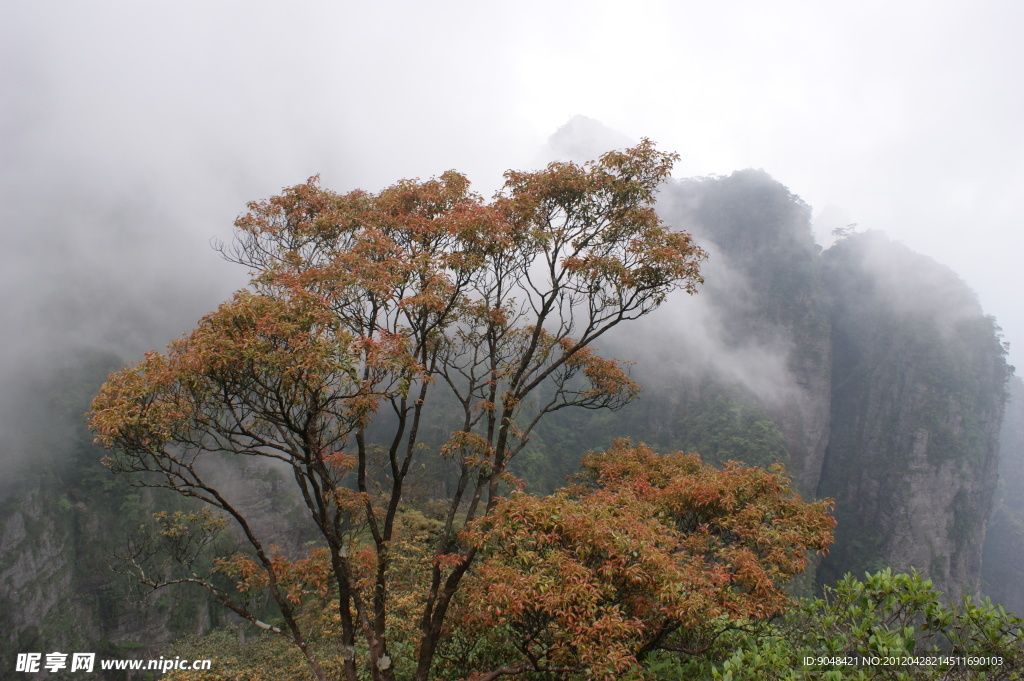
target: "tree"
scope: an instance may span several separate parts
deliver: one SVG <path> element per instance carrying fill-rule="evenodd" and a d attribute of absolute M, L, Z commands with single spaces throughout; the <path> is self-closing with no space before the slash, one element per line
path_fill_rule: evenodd
<path fill-rule="evenodd" d="M 556 672 L 569 678 L 620 679 L 656 650 L 697 656 L 709 648 L 717 637 L 740 622 L 765 621 L 785 611 L 791 601 L 783 588 L 792 576 L 805 570 L 809 550 L 824 552 L 832 541 L 831 500 L 806 503 L 794 494 L 781 468 L 759 469 L 731 463 L 720 469 L 702 463 L 697 455 L 678 452 L 660 456 L 647 447 L 620 439 L 607 451 L 586 456 L 575 485 L 543 498 L 516 493 L 500 501 L 490 515 L 473 522 L 467 536 L 484 555 L 467 596 L 467 617 L 483 641 L 488 630 L 498 630 L 515 645 L 505 645 L 503 666 L 480 680 L 526 671 Z"/>
<path fill-rule="evenodd" d="M 402 181 L 376 194 L 361 191 L 339 194 L 319 188 L 316 179 L 254 204 L 236 221 L 237 241 L 223 253 L 252 271 L 251 286 L 207 316 L 191 334 L 110 377 L 92 404 L 91 425 L 113 471 L 132 474 L 137 484 L 167 488 L 210 505 L 235 524 L 252 551 L 215 559 L 212 571 L 201 569 L 200 550 L 212 547 L 219 516 L 164 517 L 163 536 L 176 546 L 180 572 L 144 574 L 152 587 L 182 581 L 200 583 L 241 616 L 269 628 L 218 579 L 231 578 L 240 591 L 265 586 L 282 614 L 282 629 L 302 651 L 318 680 L 328 675 L 303 627 L 301 605 L 308 596 L 335 598 L 343 645 L 343 676 L 352 681 L 363 663 L 375 680 L 396 678 L 391 648 L 393 540 L 407 490 L 416 482 L 417 462 L 439 455 L 452 468 L 432 565 L 419 608 L 415 679 L 426 681 L 454 598 L 481 549 L 459 535 L 463 527 L 494 512 L 510 481 L 506 469 L 544 416 L 567 407 L 617 409 L 639 390 L 618 361 L 598 357 L 591 345 L 612 327 L 648 314 L 677 288 L 694 294 L 704 254 L 685 232 L 670 231 L 654 213 L 654 193 L 678 157 L 658 151 L 648 140 L 583 166 L 557 162 L 538 172 L 507 172 L 504 189 L 490 203 L 470 192 L 467 178 L 453 171 L 426 182 Z M 322 541 L 308 556 L 288 558 L 272 548 L 218 479 L 218 461 L 238 457 L 262 459 L 288 469 Z M 442 442 L 430 443 L 427 424 L 441 421 L 449 434 Z M 144 573 L 147 556 L 137 550 L 133 558 Z"/>

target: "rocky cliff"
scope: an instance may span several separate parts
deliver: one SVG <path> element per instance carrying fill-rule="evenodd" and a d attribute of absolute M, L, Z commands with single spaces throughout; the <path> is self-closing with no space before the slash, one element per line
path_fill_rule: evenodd
<path fill-rule="evenodd" d="M 1010 610 L 1018 614 L 1024 613 L 1024 381 L 1015 376 L 1010 382 L 1009 397 L 1000 438 L 1001 454 L 999 468 L 999 481 L 992 513 L 985 538 L 982 568 L 983 591 L 996 601 L 1002 603 Z"/>
<path fill-rule="evenodd" d="M 170 641 L 184 634 L 200 633 L 234 618 L 227 610 L 211 604 L 203 590 L 181 585 L 153 593 L 138 590 L 136 580 L 118 556 L 126 553 L 129 538 L 138 536 L 140 526 L 150 526 L 152 512 L 184 507 L 181 498 L 165 490 L 133 487 L 99 464 L 105 452 L 92 444 L 83 415 L 107 372 L 121 363 L 119 359 L 82 356 L 68 368 L 24 386 L 24 403 L 16 418 L 6 424 L 2 456 L 6 471 L 0 483 L 0 621 L 5 625 L 0 633 L 0 659 L 11 671 L 18 652 L 96 652 L 100 658 L 155 658 L 167 652 Z M 244 462 L 224 470 L 225 491 L 251 512 L 255 530 L 287 553 L 311 538 L 279 472 Z M 122 679 L 125 672 L 97 672 L 97 678 Z"/>
<path fill-rule="evenodd" d="M 826 280 L 832 302 L 832 337 L 833 353 L 830 438 L 818 495 L 836 498 L 837 542 L 818 574 L 825 581 L 883 566 L 923 570 L 952 597 L 979 594 L 982 548 L 997 477 L 999 437 L 1008 369 L 993 319 L 986 317 L 972 292 L 951 270 L 871 232 L 841 240 L 824 254 Z"/>
<path fill-rule="evenodd" d="M 999 434 L 1008 369 L 994 320 L 985 316 L 973 292 L 951 270 L 877 234 L 853 234 L 823 252 L 812 239 L 809 207 L 762 171 L 747 170 L 723 177 L 676 182 L 664 190 L 660 206 L 666 222 L 691 231 L 710 254 L 702 290 L 695 298 L 672 303 L 627 339 L 608 344 L 610 355 L 642 360 L 633 371 L 645 388 L 642 397 L 602 428 L 607 433 L 626 431 L 661 448 L 694 450 L 711 460 L 737 459 L 752 464 L 785 463 L 804 495 L 836 498 L 837 543 L 816 577 L 822 582 L 884 566 L 923 570 L 953 597 L 980 592 L 982 548 L 997 478 Z"/>
<path fill-rule="evenodd" d="M 220 613 L 209 606 L 203 594 L 179 592 L 164 594 L 143 601 L 128 576 L 120 574 L 116 554 L 124 551 L 128 535 L 147 520 L 155 506 L 152 494 L 120 483 L 99 464 L 103 451 L 93 446 L 82 416 L 102 377 L 113 364 L 110 358 L 82 357 L 74 368 L 58 371 L 24 387 L 22 407 L 13 422 L 6 424 L 3 457 L 6 472 L 0 494 L 0 620 L 5 623 L 0 641 L 0 656 L 12 671 L 17 652 L 95 652 L 101 657 L 127 657 L 160 656 L 173 636 L 205 630 Z M 97 670 L 98 678 L 122 678 L 112 672 L 105 676 Z"/>
<path fill-rule="evenodd" d="M 761 170 L 745 170 L 727 177 L 685 181 L 669 186 L 662 202 L 667 221 L 691 232 L 710 253 L 704 288 L 696 301 L 710 322 L 701 332 L 714 334 L 714 338 L 703 337 L 712 366 L 701 371 L 706 382 L 731 384 L 733 394 L 743 393 L 752 397 L 777 428 L 785 444 L 789 464 L 802 490 L 814 491 L 822 468 L 828 434 L 831 355 L 827 302 L 821 278 L 819 251 L 811 235 L 811 208 Z M 708 452 L 715 458 L 723 458 L 716 452 Z"/>

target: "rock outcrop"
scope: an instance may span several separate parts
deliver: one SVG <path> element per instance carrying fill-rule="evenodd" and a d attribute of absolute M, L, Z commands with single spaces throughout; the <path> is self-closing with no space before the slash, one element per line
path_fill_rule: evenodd
<path fill-rule="evenodd" d="M 996 482 L 999 439 L 1008 369 L 993 319 L 985 316 L 973 293 L 952 271 L 876 233 L 844 238 L 825 253 L 826 278 L 833 304 L 832 420 L 829 445 L 818 495 L 836 498 L 837 542 L 818 574 L 825 581 L 883 566 L 905 571 L 914 568 L 924 571 L 952 598 L 980 593 L 981 551 Z"/>
<path fill-rule="evenodd" d="M 746 170 L 727 177 L 682 181 L 664 190 L 660 208 L 667 223 L 690 231 L 709 252 L 703 289 L 695 298 L 672 303 L 645 322 L 641 334 L 609 344 L 610 355 L 644 358 L 634 372 L 646 390 L 606 431 L 627 432 L 662 449 L 693 449 L 714 462 L 731 459 L 759 465 L 783 461 L 804 495 L 836 498 L 837 541 L 816 577 L 822 582 L 884 566 L 925 571 L 950 597 L 979 594 L 983 540 L 995 490 L 999 435 L 1008 369 L 995 322 L 984 314 L 973 292 L 949 269 L 875 233 L 848 235 L 823 253 L 812 238 L 809 207 L 762 171 Z"/>

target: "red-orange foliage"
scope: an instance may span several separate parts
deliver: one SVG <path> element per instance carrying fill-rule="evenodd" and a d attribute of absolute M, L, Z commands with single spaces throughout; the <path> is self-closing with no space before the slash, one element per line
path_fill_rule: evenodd
<path fill-rule="evenodd" d="M 765 470 L 731 463 L 720 469 L 702 463 L 698 455 L 678 452 L 662 456 L 624 439 L 605 452 L 586 456 L 576 485 L 544 497 L 514 494 L 502 500 L 488 517 L 476 521 L 468 533 L 472 544 L 485 553 L 466 600 L 468 610 L 485 613 L 473 621 L 480 632 L 502 624 L 516 634 L 517 660 L 507 660 L 510 669 L 584 672 L 588 678 L 617 679 L 647 653 L 659 649 L 696 653 L 727 622 L 769 618 L 783 610 L 789 601 L 783 585 L 807 566 L 809 550 L 824 552 L 832 541 L 831 500 L 806 503 L 794 494 L 781 467 Z"/>
<path fill-rule="evenodd" d="M 497 507 L 510 460 L 523 449 L 542 416 L 567 407 L 618 408 L 639 390 L 618 362 L 596 356 L 590 345 L 610 328 L 653 311 L 672 290 L 695 291 L 704 254 L 685 232 L 671 232 L 654 213 L 654 193 L 676 159 L 645 141 L 634 148 L 610 153 L 590 165 L 554 164 L 539 172 L 507 172 L 505 189 L 491 202 L 471 192 L 466 178 L 453 170 L 429 181 L 404 180 L 376 194 L 360 191 L 340 194 L 319 188 L 316 178 L 265 201 L 253 202 L 236 222 L 237 239 L 225 256 L 252 269 L 251 287 L 207 317 L 185 338 L 110 377 L 92 404 L 91 425 L 114 471 L 134 474 L 141 484 L 166 487 L 209 504 L 233 519 L 253 549 L 251 559 L 222 559 L 220 571 L 235 575 L 244 590 L 264 580 L 284 617 L 288 633 L 305 654 L 317 678 L 326 678 L 299 620 L 296 603 L 307 593 L 324 594 L 325 565 L 337 605 L 346 679 L 355 681 L 362 665 L 376 681 L 396 678 L 390 640 L 399 616 L 408 628 L 409 599 L 393 586 L 397 518 L 425 451 L 424 416 L 436 400 L 455 407 L 447 442 L 431 444 L 454 468 L 444 519 L 425 563 L 428 567 L 418 602 L 415 679 L 426 681 L 454 598 L 478 550 L 461 539 L 459 529 Z M 254 529 L 243 510 L 210 478 L 209 458 L 241 456 L 271 459 L 288 469 L 323 541 L 324 554 L 288 559 L 276 553 Z M 221 602 L 255 621 L 227 592 L 204 582 Z M 369 427 L 380 423 L 386 411 L 388 432 L 371 443 Z M 357 661 L 358 638 L 367 652 Z M 204 583 L 195 573 L 184 580 Z"/>

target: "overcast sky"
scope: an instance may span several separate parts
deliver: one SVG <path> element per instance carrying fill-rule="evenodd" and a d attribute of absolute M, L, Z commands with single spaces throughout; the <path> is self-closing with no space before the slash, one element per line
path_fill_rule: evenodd
<path fill-rule="evenodd" d="M 452 168 L 465 171 L 487 195 L 499 186 L 503 169 L 535 166 L 547 137 L 574 115 L 586 115 L 634 138 L 645 136 L 682 155 L 677 178 L 762 167 L 814 207 L 819 242 L 828 246 L 830 230 L 856 221 L 862 229 L 877 229 L 958 271 L 1004 328 L 1017 364 L 1024 364 L 1024 307 L 1018 301 L 1024 247 L 1019 200 L 1024 182 L 1024 40 L 1024 3 L 987 0 L 703 2 L 424 2 L 40 0 L 7 4 L 0 26 L 0 186 L 5 324 L 21 320 L 29 346 L 46 334 L 76 334 L 74 309 L 128 292 L 155 317 L 186 299 L 192 301 L 177 334 L 241 283 L 240 274 L 216 259 L 208 240 L 229 237 L 231 222 L 246 204 L 321 172 L 324 186 L 376 190 L 402 177 L 428 177 Z"/>

